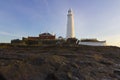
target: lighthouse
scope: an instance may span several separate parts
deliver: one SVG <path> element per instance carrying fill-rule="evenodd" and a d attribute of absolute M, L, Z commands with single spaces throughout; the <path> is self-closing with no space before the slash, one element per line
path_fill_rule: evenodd
<path fill-rule="evenodd" d="M 74 27 L 74 18 L 73 13 L 71 9 L 68 10 L 67 19 L 67 33 L 66 37 L 67 39 L 70 38 L 75 38 Z"/>

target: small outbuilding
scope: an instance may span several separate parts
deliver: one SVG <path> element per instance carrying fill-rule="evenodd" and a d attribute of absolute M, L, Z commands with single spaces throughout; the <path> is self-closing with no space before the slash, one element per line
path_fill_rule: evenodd
<path fill-rule="evenodd" d="M 106 46 L 106 41 L 99 41 L 96 39 L 81 39 L 79 43 L 81 45 L 96 46 Z"/>

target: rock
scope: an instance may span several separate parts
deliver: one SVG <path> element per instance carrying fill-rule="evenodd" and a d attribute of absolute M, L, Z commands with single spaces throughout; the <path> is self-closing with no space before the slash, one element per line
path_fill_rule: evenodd
<path fill-rule="evenodd" d="M 0 80 L 7 80 L 1 73 L 0 75 Z"/>
<path fill-rule="evenodd" d="M 7 80 L 5 79 L 12 80 L 120 80 L 120 61 L 119 57 L 120 53 L 120 48 L 114 47 L 104 47 L 82 46 L 73 46 L 75 47 L 69 46 L 47 46 L 41 47 L 43 46 L 36 47 L 32 46 L 18 47 L 16 49 L 16 46 L 8 48 L 8 47 L 3 50 L 0 49 L 0 72 L 3 74 L 0 74 L 1 78 L 0 80 Z"/>
<path fill-rule="evenodd" d="M 49 73 L 45 79 L 46 80 L 59 80 L 54 73 L 50 73 L 50 75 Z"/>

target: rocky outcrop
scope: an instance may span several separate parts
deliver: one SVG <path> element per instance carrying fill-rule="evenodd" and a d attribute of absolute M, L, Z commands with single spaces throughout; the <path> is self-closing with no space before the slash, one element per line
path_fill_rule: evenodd
<path fill-rule="evenodd" d="M 80 46 L 44 46 L 40 47 L 26 46 L 11 46 L 7 47 L 3 47 L 5 48 L 0 47 L 0 79 L 3 80 L 120 80 L 120 48 L 116 47 L 100 47 Z"/>

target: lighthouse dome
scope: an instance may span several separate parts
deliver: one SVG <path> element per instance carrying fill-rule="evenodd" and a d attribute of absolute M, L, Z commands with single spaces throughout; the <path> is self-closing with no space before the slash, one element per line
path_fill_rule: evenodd
<path fill-rule="evenodd" d="M 72 10 L 71 7 L 68 11 L 68 13 L 72 13 Z"/>

